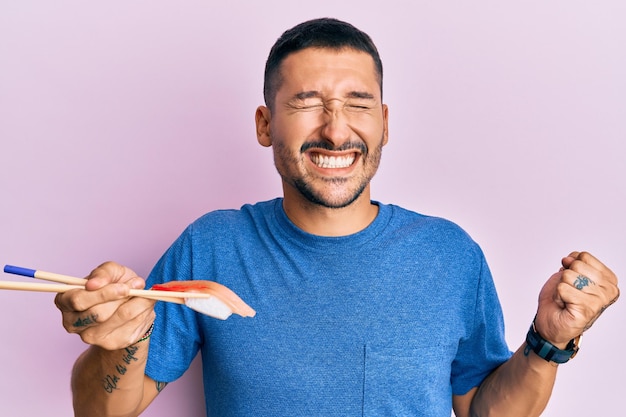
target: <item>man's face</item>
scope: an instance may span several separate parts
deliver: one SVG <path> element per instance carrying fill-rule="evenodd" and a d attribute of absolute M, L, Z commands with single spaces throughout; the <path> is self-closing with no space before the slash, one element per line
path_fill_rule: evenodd
<path fill-rule="evenodd" d="M 274 107 L 271 111 L 263 107 L 257 111 L 257 130 L 260 144 L 273 147 L 276 167 L 282 178 L 285 198 L 305 199 L 312 203 L 326 207 L 335 208 L 345 207 L 357 199 L 366 190 L 379 165 L 382 147 L 387 141 L 387 107 L 381 103 L 380 85 L 377 80 L 373 59 L 366 53 L 350 49 L 337 51 L 329 49 L 308 48 L 289 55 L 281 65 L 282 82 L 276 94 Z"/>

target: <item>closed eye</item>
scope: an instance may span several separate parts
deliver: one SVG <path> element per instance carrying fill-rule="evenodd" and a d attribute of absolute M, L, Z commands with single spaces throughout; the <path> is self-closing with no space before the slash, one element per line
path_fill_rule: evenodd
<path fill-rule="evenodd" d="M 324 107 L 323 103 L 315 103 L 311 104 L 290 104 L 292 105 L 288 106 L 294 110 L 301 111 L 310 111 L 323 109 Z"/>
<path fill-rule="evenodd" d="M 374 107 L 371 103 L 355 102 L 350 102 L 350 101 L 345 104 L 344 108 L 345 108 L 352 111 L 366 111 L 370 110 Z"/>

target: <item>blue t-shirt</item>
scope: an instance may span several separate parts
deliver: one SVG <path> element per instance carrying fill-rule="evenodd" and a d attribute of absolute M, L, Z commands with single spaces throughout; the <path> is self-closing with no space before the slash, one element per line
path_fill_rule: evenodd
<path fill-rule="evenodd" d="M 286 217 L 281 198 L 236 209 L 210 212 L 189 226 L 159 261 L 148 278 L 148 285 L 173 280 L 213 280 L 228 286 L 258 312 L 253 319 L 234 315 L 224 321 L 202 315 L 182 305 L 159 302 L 156 307 L 157 316 L 145 373 L 156 381 L 171 382 L 183 374 L 200 349 L 201 353 L 207 413 L 211 416 L 372 416 L 377 415 L 450 417 L 452 394 L 462 395 L 479 384 L 496 367 L 508 359 L 511 353 L 505 343 L 502 312 L 490 273 L 479 246 L 458 226 L 443 219 L 421 215 L 392 205 L 379 204 L 378 217 L 363 231 L 345 237 L 322 237 L 303 232 Z"/>

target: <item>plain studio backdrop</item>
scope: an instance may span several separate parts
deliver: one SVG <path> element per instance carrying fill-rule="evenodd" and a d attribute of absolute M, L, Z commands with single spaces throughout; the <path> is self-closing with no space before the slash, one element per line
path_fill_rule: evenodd
<path fill-rule="evenodd" d="M 208 211 L 276 197 L 282 193 L 270 151 L 256 144 L 253 113 L 262 100 L 263 65 L 272 44 L 285 29 L 310 18 L 329 16 L 347 20 L 369 33 L 378 45 L 385 67 L 384 100 L 390 106 L 390 139 L 373 186 L 373 199 L 457 221 L 482 245 L 491 266 L 504 310 L 510 348 L 519 347 L 535 312 L 537 296 L 544 281 L 560 267 L 560 259 L 573 250 L 589 250 L 626 278 L 626 4 L 622 1 L 430 2 L 296 1 L 69 1 L 4 0 L 0 5 L 0 262 L 82 277 L 106 259 L 124 263 L 143 276 L 188 223 Z M 51 294 L 0 291 L 0 416 L 71 416 L 70 373 L 74 360 L 86 348 L 77 336 L 65 333 Z M 626 299 L 620 301 L 585 335 L 579 357 L 560 368 L 556 389 L 545 416 L 623 415 Z M 145 416 L 201 416 L 204 411 L 199 367 L 198 363 L 178 382 L 167 386 Z M 21 279 L 2 274 L 4 280 Z"/>

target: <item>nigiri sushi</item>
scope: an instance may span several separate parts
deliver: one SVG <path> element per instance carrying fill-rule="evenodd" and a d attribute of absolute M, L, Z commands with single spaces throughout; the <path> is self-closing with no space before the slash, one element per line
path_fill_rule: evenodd
<path fill-rule="evenodd" d="M 153 285 L 151 290 L 160 291 L 168 291 L 210 294 L 211 298 L 185 298 L 185 304 L 194 310 L 212 317 L 224 320 L 234 313 L 244 317 L 254 317 L 257 312 L 248 305 L 235 293 L 227 287 L 214 281 L 200 280 L 191 280 L 189 281 L 171 281 L 166 283 Z"/>

